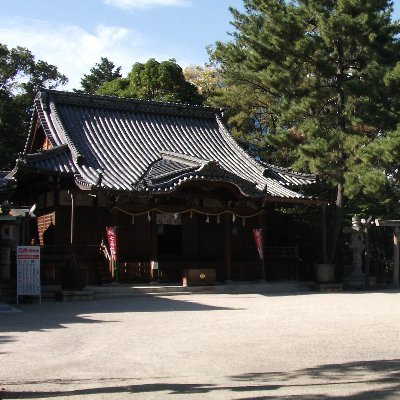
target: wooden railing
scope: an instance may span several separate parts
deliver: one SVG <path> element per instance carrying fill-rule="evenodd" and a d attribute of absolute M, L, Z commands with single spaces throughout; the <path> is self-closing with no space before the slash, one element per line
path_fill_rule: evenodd
<path fill-rule="evenodd" d="M 271 257 L 290 258 L 297 258 L 298 256 L 298 248 L 297 246 L 285 247 L 277 246 L 275 247 L 266 247 L 265 250 L 265 257 Z"/>
<path fill-rule="evenodd" d="M 118 263 L 118 277 L 120 283 L 148 283 L 150 280 L 150 261 L 127 261 Z"/>
<path fill-rule="evenodd" d="M 45 285 L 57 285 L 61 283 L 63 269 L 68 267 L 68 266 L 71 261 L 71 250 L 70 246 L 56 246 L 41 246 L 41 282 Z M 107 262 L 99 253 L 99 246 L 93 246 L 79 246 L 75 248 L 76 259 L 77 267 L 83 275 L 86 284 L 99 284 L 102 280 L 102 272 L 108 268 L 106 268 Z"/>
<path fill-rule="evenodd" d="M 232 274 L 232 281 L 250 281 L 257 280 L 263 278 L 260 262 L 257 260 L 253 261 L 249 261 L 233 262 L 231 274 Z"/>

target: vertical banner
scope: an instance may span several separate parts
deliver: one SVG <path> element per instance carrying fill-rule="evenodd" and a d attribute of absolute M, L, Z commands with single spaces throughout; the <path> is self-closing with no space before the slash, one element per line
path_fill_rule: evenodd
<path fill-rule="evenodd" d="M 106 232 L 109 246 L 112 260 L 117 261 L 117 240 L 116 227 L 114 226 L 112 227 L 106 227 Z"/>
<path fill-rule="evenodd" d="M 253 229 L 253 233 L 257 248 L 259 255 L 261 260 L 265 260 L 264 259 L 263 238 L 262 229 Z"/>
<path fill-rule="evenodd" d="M 40 246 L 17 246 L 17 305 L 18 303 L 18 296 L 23 295 L 36 295 L 41 297 L 40 267 Z"/>
<path fill-rule="evenodd" d="M 260 259 L 260 277 L 264 282 L 266 278 L 266 277 L 264 261 L 264 257 L 263 236 L 263 230 L 259 228 L 260 229 L 253 229 L 253 233 L 256 244 Z"/>

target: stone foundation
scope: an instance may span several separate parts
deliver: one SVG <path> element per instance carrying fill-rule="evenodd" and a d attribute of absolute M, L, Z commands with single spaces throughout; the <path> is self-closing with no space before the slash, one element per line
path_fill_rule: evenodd
<path fill-rule="evenodd" d="M 93 300 L 94 292 L 93 290 L 61 290 L 63 291 L 58 291 L 54 294 L 56 294 L 56 300 L 64 302 L 82 301 Z"/>

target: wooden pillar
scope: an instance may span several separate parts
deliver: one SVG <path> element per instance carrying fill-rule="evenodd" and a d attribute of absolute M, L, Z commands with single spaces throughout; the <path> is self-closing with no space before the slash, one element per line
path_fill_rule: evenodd
<path fill-rule="evenodd" d="M 75 232 L 76 224 L 76 195 L 74 191 L 69 191 L 69 193 L 71 197 L 71 210 L 70 231 L 70 266 L 71 268 L 75 268 L 77 264 L 76 261 L 75 247 L 76 241 L 76 236 Z"/>
<path fill-rule="evenodd" d="M 328 263 L 327 250 L 327 232 L 326 213 L 327 208 L 326 204 L 323 204 L 322 207 L 322 256 L 322 261 L 323 265 Z"/>
<path fill-rule="evenodd" d="M 70 193 L 71 199 L 71 212 L 70 231 L 70 242 L 71 248 L 73 248 L 75 244 L 75 234 L 76 214 L 76 198 L 75 193 L 71 191 Z"/>
<path fill-rule="evenodd" d="M 394 229 L 393 244 L 394 242 L 394 253 L 393 260 L 394 258 L 393 265 L 393 286 L 395 287 L 399 287 L 399 251 L 400 247 L 399 244 L 399 240 L 400 228 L 397 226 L 395 226 Z"/>
<path fill-rule="evenodd" d="M 365 232 L 365 284 L 367 288 L 369 287 L 370 283 L 370 252 L 369 231 L 369 223 L 371 219 L 369 219 L 365 225 L 364 234 Z"/>
<path fill-rule="evenodd" d="M 224 229 L 225 227 L 225 252 L 224 256 L 225 272 L 225 281 L 231 281 L 232 274 L 231 273 L 232 268 L 231 249 L 231 218 L 232 218 L 231 214 L 227 213 L 225 216 Z"/>
<path fill-rule="evenodd" d="M 158 236 L 157 225 L 156 220 L 157 216 L 155 212 L 151 212 L 150 215 L 151 221 L 148 222 L 151 224 L 151 260 L 150 271 L 151 277 L 150 277 L 152 282 L 158 282 L 159 278 L 158 259 Z"/>

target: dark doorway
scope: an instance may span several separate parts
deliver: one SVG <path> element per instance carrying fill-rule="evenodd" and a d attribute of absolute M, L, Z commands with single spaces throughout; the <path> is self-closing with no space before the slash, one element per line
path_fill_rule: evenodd
<path fill-rule="evenodd" d="M 182 225 L 158 225 L 158 255 L 178 255 L 182 254 Z"/>

